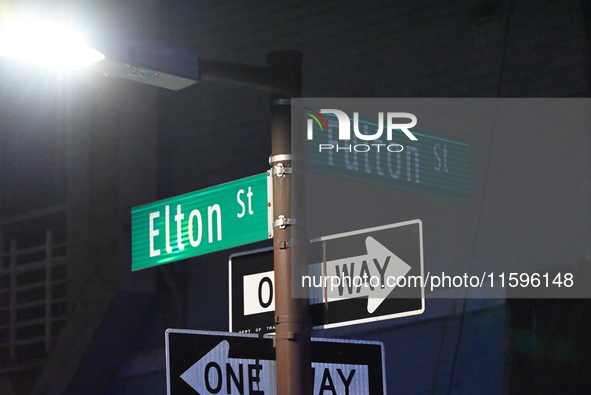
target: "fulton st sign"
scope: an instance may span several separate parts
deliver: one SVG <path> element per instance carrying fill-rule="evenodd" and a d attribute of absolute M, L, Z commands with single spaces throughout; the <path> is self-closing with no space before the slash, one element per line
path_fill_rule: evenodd
<path fill-rule="evenodd" d="M 421 118 L 413 112 L 423 107 L 399 101 L 383 103 L 378 99 L 300 99 L 295 101 L 292 110 L 292 127 L 300 132 L 293 144 L 298 154 L 307 157 L 309 169 L 313 172 L 432 195 L 460 201 L 470 201 L 470 148 L 468 143 L 452 138 L 425 132 L 438 127 L 435 119 Z M 379 111 L 373 108 L 385 109 L 412 111 L 408 112 Z"/>
<path fill-rule="evenodd" d="M 344 144 L 336 131 L 337 123 L 330 119 L 327 123 L 327 132 L 314 134 L 311 143 L 310 155 L 311 169 L 316 172 L 387 186 L 463 201 L 469 201 L 469 145 L 462 142 L 415 131 L 416 140 L 402 138 L 394 140 L 381 140 L 363 141 L 356 136 L 350 139 L 351 143 Z M 370 130 L 376 126 L 368 122 L 358 121 L 362 130 Z"/>
<path fill-rule="evenodd" d="M 264 173 L 212 187 L 144 205 L 132 209 L 132 270 L 137 270 L 238 246 L 266 239 L 272 236 L 269 217 L 270 201 L 268 194 L 268 175 Z"/>

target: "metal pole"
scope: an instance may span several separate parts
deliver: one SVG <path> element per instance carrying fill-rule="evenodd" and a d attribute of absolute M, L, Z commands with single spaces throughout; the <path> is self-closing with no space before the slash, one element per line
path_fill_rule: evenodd
<path fill-rule="evenodd" d="M 273 168 L 273 215 L 276 222 L 274 234 L 275 307 L 277 386 L 277 394 L 282 395 L 308 395 L 312 393 L 312 380 L 310 356 L 310 332 L 308 324 L 308 298 L 294 298 L 292 294 L 292 274 L 298 274 L 306 265 L 302 263 L 292 262 L 291 244 L 292 240 L 290 225 L 298 219 L 292 218 L 292 197 L 293 193 L 291 175 L 291 98 L 301 96 L 301 72 L 302 54 L 297 51 L 279 51 L 269 54 L 268 61 L 271 68 L 271 117 L 272 149 L 271 164 Z"/>

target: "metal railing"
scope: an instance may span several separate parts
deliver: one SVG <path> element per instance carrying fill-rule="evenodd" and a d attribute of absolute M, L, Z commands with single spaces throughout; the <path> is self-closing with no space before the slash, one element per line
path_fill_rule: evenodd
<path fill-rule="evenodd" d="M 4 362 L 42 357 L 49 352 L 55 339 L 66 318 L 67 308 L 66 242 L 54 243 L 51 230 L 46 230 L 45 240 L 42 244 L 21 248 L 17 245 L 17 240 L 11 239 L 6 249 L 0 251 L 0 362 Z"/>

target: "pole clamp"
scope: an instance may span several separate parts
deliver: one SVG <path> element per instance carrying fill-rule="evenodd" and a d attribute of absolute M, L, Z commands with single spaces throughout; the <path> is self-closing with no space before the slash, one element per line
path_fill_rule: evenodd
<path fill-rule="evenodd" d="M 273 221 L 273 227 L 277 227 L 280 229 L 284 229 L 288 226 L 291 226 L 296 224 L 296 219 L 294 218 L 287 218 L 283 215 L 279 215 L 277 220 Z"/>
<path fill-rule="evenodd" d="M 292 155 L 290 154 L 280 154 L 278 155 L 270 156 L 269 159 L 269 163 L 271 166 L 274 162 L 287 161 L 291 161 L 292 159 Z"/>
<path fill-rule="evenodd" d="M 281 316 L 279 315 L 275 315 L 274 318 L 274 325 L 278 325 L 282 323 L 294 323 L 301 322 L 301 319 L 297 319 L 297 317 L 286 315 Z"/>
<path fill-rule="evenodd" d="M 272 174 L 276 175 L 279 177 L 284 177 L 286 173 L 287 174 L 291 174 L 292 172 L 292 168 L 290 167 L 286 167 L 283 163 L 279 163 L 274 166 L 272 170 Z"/>
<path fill-rule="evenodd" d="M 280 340 L 296 341 L 296 333 L 294 332 L 284 332 L 286 333 L 276 335 L 275 337 L 275 341 Z"/>

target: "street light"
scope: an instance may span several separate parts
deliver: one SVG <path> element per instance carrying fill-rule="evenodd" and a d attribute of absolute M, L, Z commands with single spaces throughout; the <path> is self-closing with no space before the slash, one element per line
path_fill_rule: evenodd
<path fill-rule="evenodd" d="M 81 68 L 104 59 L 104 55 L 86 44 L 83 38 L 72 29 L 65 27 L 58 27 L 39 20 L 14 18 L 6 20 L 0 27 L 0 55 L 16 59 L 61 69 L 70 69 Z"/>
<path fill-rule="evenodd" d="M 310 332 L 308 325 L 308 300 L 292 298 L 292 274 L 301 269 L 292 260 L 292 237 L 289 225 L 294 222 L 291 216 L 291 197 L 294 193 L 291 178 L 291 162 L 291 98 L 301 96 L 301 72 L 302 54 L 296 51 L 279 51 L 269 54 L 268 61 L 271 67 L 262 67 L 197 59 L 196 55 L 190 51 L 146 43 L 128 43 L 119 41 L 115 44 L 101 45 L 100 52 L 85 45 L 83 41 L 70 31 L 62 29 L 50 29 L 48 25 L 29 22 L 4 26 L 0 33 L 0 55 L 12 57 L 43 64 L 70 68 L 90 65 L 93 69 L 106 75 L 118 77 L 177 91 L 205 78 L 221 79 L 264 86 L 271 92 L 271 131 L 272 149 L 270 162 L 273 167 L 273 217 L 277 223 L 280 217 L 286 221 L 277 226 L 274 236 L 276 354 L 277 372 L 277 392 L 283 395 L 306 395 L 311 392 Z"/>

